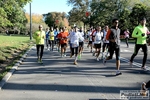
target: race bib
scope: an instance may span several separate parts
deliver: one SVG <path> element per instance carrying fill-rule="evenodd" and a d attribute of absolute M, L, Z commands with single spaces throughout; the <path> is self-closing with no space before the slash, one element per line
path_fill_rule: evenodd
<path fill-rule="evenodd" d="M 97 44 L 101 43 L 101 40 L 95 40 L 95 43 L 99 43 Z"/>
<path fill-rule="evenodd" d="M 79 45 L 79 43 L 77 42 L 73 43 L 72 44 L 72 48 L 78 47 Z"/>

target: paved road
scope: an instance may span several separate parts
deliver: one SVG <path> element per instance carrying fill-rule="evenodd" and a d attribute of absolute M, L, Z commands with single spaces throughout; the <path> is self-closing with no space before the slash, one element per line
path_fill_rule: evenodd
<path fill-rule="evenodd" d="M 135 59 L 136 64 L 132 69 L 127 62 L 131 55 L 132 54 L 134 45 L 132 43 L 128 49 L 126 46 L 123 42 L 121 45 L 121 70 L 123 74 L 119 76 L 115 76 L 115 59 L 108 61 L 104 66 L 101 59 L 98 63 L 89 51 L 89 49 L 85 47 L 82 57 L 80 61 L 78 61 L 78 65 L 73 65 L 74 57 L 69 59 L 69 52 L 67 53 L 67 57 L 61 59 L 60 54 L 56 51 L 52 52 L 45 49 L 44 54 L 43 60 L 44 64 L 43 65 L 36 63 L 36 51 L 34 46 L 27 57 L 24 61 L 18 68 L 12 76 L 3 87 L 0 93 L 0 100 L 89 100 L 112 99 L 120 99 L 120 90 L 140 90 L 140 86 L 143 81 L 148 81 L 150 73 L 145 72 L 140 69 L 140 65 L 137 63 L 141 63 L 143 56 L 142 52 L 139 52 Z M 150 66 L 150 62 L 147 62 L 146 66 Z M 150 51 L 150 46 L 149 49 Z"/>

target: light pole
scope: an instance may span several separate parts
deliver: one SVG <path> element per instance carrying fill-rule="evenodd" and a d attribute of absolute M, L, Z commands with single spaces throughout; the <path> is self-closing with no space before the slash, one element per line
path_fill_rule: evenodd
<path fill-rule="evenodd" d="M 30 40 L 32 40 L 32 21 L 31 8 L 31 2 L 30 4 Z"/>

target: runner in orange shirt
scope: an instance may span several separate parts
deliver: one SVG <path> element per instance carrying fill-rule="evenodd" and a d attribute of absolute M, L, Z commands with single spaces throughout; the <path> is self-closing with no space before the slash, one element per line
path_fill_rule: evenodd
<path fill-rule="evenodd" d="M 60 38 L 61 51 L 61 57 L 65 57 L 66 56 L 65 52 L 66 54 L 66 51 L 68 40 L 67 38 L 69 34 L 67 31 L 66 32 L 64 28 L 63 27 L 62 32 L 59 33 L 57 37 L 58 37 L 59 40 Z"/>

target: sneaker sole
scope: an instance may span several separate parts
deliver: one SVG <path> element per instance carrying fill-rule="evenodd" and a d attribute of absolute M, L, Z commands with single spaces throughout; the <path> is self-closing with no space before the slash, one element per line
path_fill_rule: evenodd
<path fill-rule="evenodd" d="M 121 75 L 123 74 L 121 73 L 117 73 L 116 76 Z"/>

